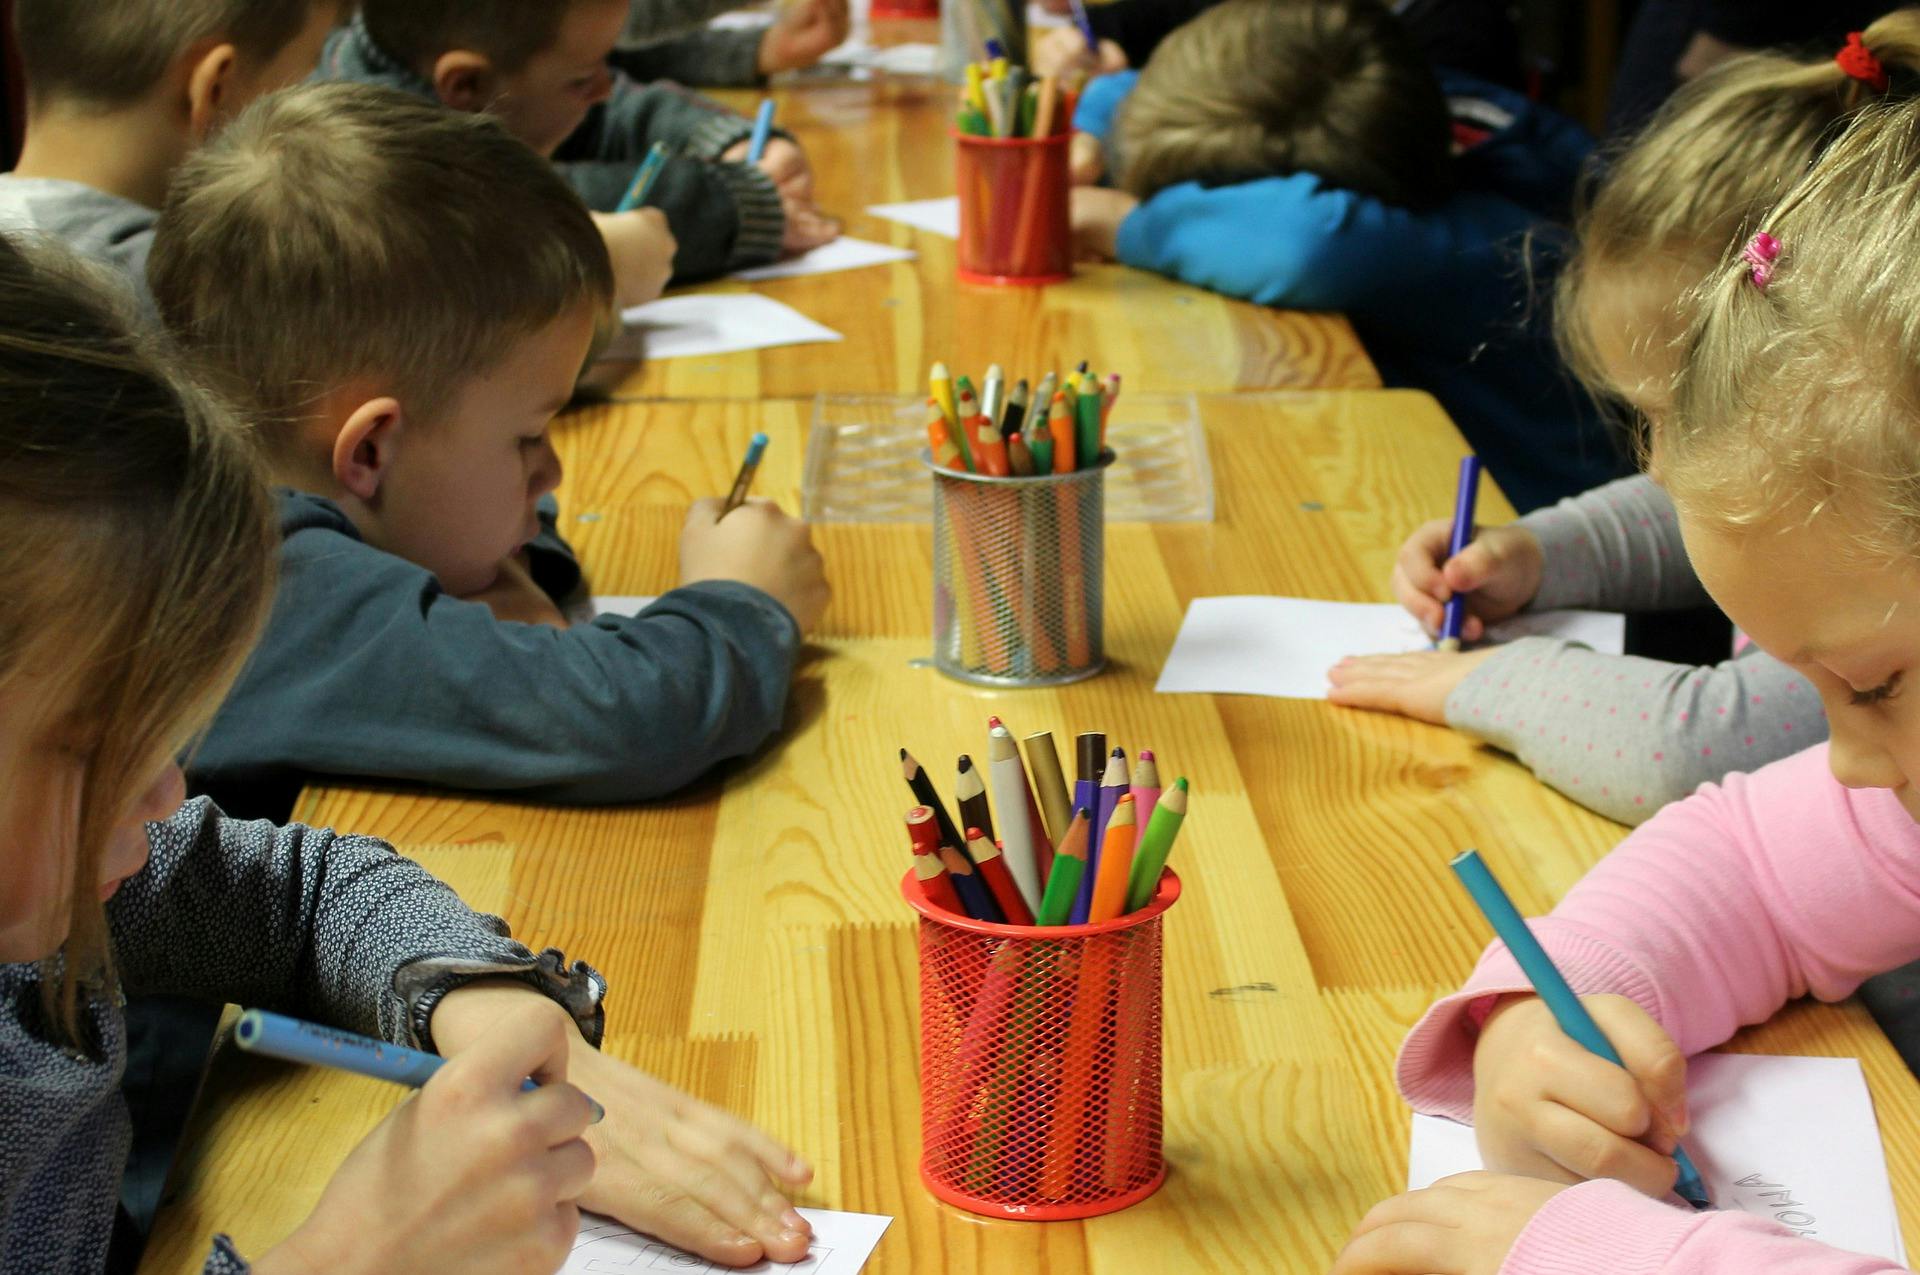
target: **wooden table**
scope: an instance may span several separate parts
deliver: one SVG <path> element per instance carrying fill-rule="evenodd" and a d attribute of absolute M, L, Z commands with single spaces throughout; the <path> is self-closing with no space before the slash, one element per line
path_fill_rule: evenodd
<path fill-rule="evenodd" d="M 842 344 L 797 346 L 709 358 L 676 359 L 649 366 L 617 388 L 620 395 L 674 398 L 811 397 L 816 391 L 925 393 L 927 369 L 936 359 L 979 370 L 995 361 L 1065 367 L 1094 356 L 1103 370 L 1121 369 L 1133 391 L 1223 391 L 1288 387 L 1377 388 L 1380 378 L 1343 316 L 1269 310 L 1117 266 L 1083 266 L 1071 283 L 1040 289 L 961 286 L 955 279 L 955 241 L 867 215 L 868 206 L 953 194 L 953 146 L 946 136 L 951 90 L 924 80 L 883 79 L 871 84 L 813 84 L 777 92 L 779 124 L 799 137 L 812 157 L 820 205 L 844 219 L 849 235 L 915 249 L 917 260 L 859 270 L 755 284 L 724 282 L 707 288 L 764 292 L 847 336 Z M 749 112 L 758 98 L 750 94 L 719 94 Z"/>
<path fill-rule="evenodd" d="M 592 960 L 611 980 L 609 1049 L 789 1138 L 820 1167 L 810 1203 L 896 1217 L 869 1270 L 880 1274 L 1323 1271 L 1363 1211 L 1403 1185 L 1409 1117 L 1389 1078 L 1393 1049 L 1422 1008 L 1466 975 L 1486 930 L 1444 866 L 1460 846 L 1484 846 L 1524 910 L 1545 911 L 1618 836 L 1619 829 L 1560 798 L 1516 765 L 1442 729 L 1300 701 L 1151 693 L 1154 679 L 1192 596 L 1234 591 L 1380 600 L 1400 534 L 1450 501 L 1460 438 L 1429 398 L 1383 391 L 1203 397 L 1221 511 L 1215 524 L 1111 526 L 1106 597 L 1111 671 L 1071 689 L 996 695 L 948 681 L 912 662 L 928 652 L 930 534 L 924 527 L 821 527 L 839 595 L 794 691 L 789 734 L 763 756 L 675 800 L 637 809 L 579 811 L 391 791 L 311 792 L 300 817 L 391 837 L 528 940 Z M 943 774 L 957 752 L 982 750 L 987 713 L 1003 713 L 1017 731 L 1102 729 L 1131 748 L 1149 746 L 1195 785 L 1194 811 L 1175 853 L 1187 892 L 1166 921 L 1166 1187 L 1131 1211 L 1084 1223 L 991 1222 L 936 1204 L 918 1183 L 915 927 L 896 890 L 907 860 L 895 749 L 905 743 Z M 399 1097 L 385 1085 L 262 1063 L 225 1050 L 217 1059 L 144 1271 L 189 1272 L 216 1227 L 258 1252 L 305 1216 L 340 1157 Z M 761 489 L 796 505 L 806 405 L 791 403 L 625 405 L 570 419 L 560 431 L 573 507 L 594 516 L 568 525 L 604 593 L 655 593 L 670 584 L 670 535 L 689 495 L 724 489 L 750 431 L 773 435 Z M 1920 1090 L 1860 1007 L 1798 1006 L 1736 1045 L 1759 1052 L 1859 1055 L 1874 1093 L 1904 1220 L 1920 1223 Z M 1485 518 L 1510 517 L 1505 500 L 1488 495 Z"/>

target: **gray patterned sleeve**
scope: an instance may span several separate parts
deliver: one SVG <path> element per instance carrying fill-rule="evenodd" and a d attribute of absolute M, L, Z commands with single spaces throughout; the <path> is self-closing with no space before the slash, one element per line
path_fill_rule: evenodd
<path fill-rule="evenodd" d="M 450 888 L 379 840 L 302 827 L 230 820 L 203 798 L 148 829 L 152 861 L 125 884 L 108 908 L 116 956 L 131 991 L 199 996 L 267 1008 L 420 1048 L 433 1048 L 427 1021 L 444 994 L 478 977 L 515 976 L 568 1008 L 587 1041 L 598 1045 L 603 1032 L 605 982 L 597 972 L 550 949 L 538 955 L 511 938 L 503 921 L 468 909 Z"/>
<path fill-rule="evenodd" d="M 1611 482 L 1527 515 L 1518 522 L 1539 537 L 1545 559 L 1542 586 L 1529 609 L 1542 610 L 1570 607 L 1617 611 L 1649 611 L 1682 609 L 1712 604 L 1689 564 L 1670 497 L 1648 477 L 1638 475 Z"/>

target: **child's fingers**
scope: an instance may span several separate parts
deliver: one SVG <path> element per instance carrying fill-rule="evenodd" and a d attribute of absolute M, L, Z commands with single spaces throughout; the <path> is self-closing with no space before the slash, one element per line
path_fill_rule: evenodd
<path fill-rule="evenodd" d="M 545 1159 L 543 1173 L 552 1199 L 559 1203 L 570 1204 L 578 1200 L 591 1184 L 597 1170 L 597 1158 L 591 1147 L 582 1139 L 576 1138 L 551 1148 Z"/>
<path fill-rule="evenodd" d="M 1601 996 L 1586 1000 L 1589 1010 L 1667 1130 L 1677 1137 L 1685 1136 L 1689 1126 L 1686 1098 L 1686 1059 L 1674 1041 L 1644 1009 L 1627 997 Z"/>
<path fill-rule="evenodd" d="M 1452 593 L 1439 568 L 1445 560 L 1450 542 L 1450 523 L 1444 520 L 1434 520 L 1422 525 L 1403 543 L 1396 560 L 1396 567 L 1403 572 L 1409 586 L 1438 603 L 1446 602 Z"/>
<path fill-rule="evenodd" d="M 1501 566 L 1501 558 L 1483 536 L 1474 540 L 1459 554 L 1446 559 L 1440 573 L 1445 588 L 1451 592 L 1470 592 L 1481 588 L 1494 578 Z"/>
<path fill-rule="evenodd" d="M 756 1238 L 775 1260 L 796 1260 L 812 1230 L 800 1217 L 752 1152 L 737 1139 L 734 1130 L 696 1119 L 671 1126 L 668 1143 L 688 1162 L 683 1185 L 689 1196 L 727 1223 Z"/>
<path fill-rule="evenodd" d="M 599 1115 L 596 1105 L 581 1090 L 570 1084 L 550 1082 L 518 1099 L 514 1109 L 516 1117 L 525 1123 L 539 1140 L 538 1145 L 547 1148 L 557 1148 L 579 1139 Z"/>
<path fill-rule="evenodd" d="M 1540 1093 L 1546 1100 L 1577 1112 L 1619 1136 L 1631 1139 L 1644 1138 L 1655 1126 L 1655 1110 L 1633 1077 L 1619 1067 L 1568 1042 L 1569 1047 L 1555 1049 L 1550 1060 L 1542 1059 L 1537 1070 Z"/>
<path fill-rule="evenodd" d="M 1658 1198 L 1671 1190 L 1678 1174 L 1676 1162 L 1629 1138 L 1622 1137 L 1580 1113 L 1557 1103 L 1545 1103 L 1540 1106 L 1533 1123 L 1541 1151 L 1568 1173 L 1581 1180 L 1605 1178 L 1621 1181 L 1648 1195 Z"/>

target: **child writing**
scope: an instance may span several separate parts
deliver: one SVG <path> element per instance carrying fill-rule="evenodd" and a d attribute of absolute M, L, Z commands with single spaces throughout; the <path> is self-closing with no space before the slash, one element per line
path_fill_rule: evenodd
<path fill-rule="evenodd" d="M 1336 1272 L 1724 1271 L 1851 1275 L 1892 1269 L 1736 1211 L 1691 1214 L 1656 1201 L 1674 1183 L 1673 1140 L 1688 1133 L 1683 1061 L 1806 994 L 1838 1001 L 1869 975 L 1920 956 L 1920 700 L 1906 681 L 1920 659 L 1920 519 L 1911 476 L 1920 470 L 1920 282 L 1912 230 L 1920 221 L 1920 102 L 1868 107 L 1703 286 L 1670 410 L 1652 421 L 1651 466 L 1672 497 L 1687 548 L 1704 587 L 1745 632 L 1812 682 L 1828 713 L 1830 742 L 1670 805 L 1601 862 L 1534 930 L 1626 1061 L 1624 1070 L 1597 1060 L 1561 1033 L 1498 944 L 1486 953 L 1464 990 L 1431 1008 L 1402 1047 L 1397 1078 L 1415 1109 L 1473 1120 L 1489 1172 L 1450 1179 L 1375 1208 L 1335 1267 Z"/>
<path fill-rule="evenodd" d="M 718 499 L 696 503 L 681 534 L 679 585 L 639 614 L 565 627 L 558 606 L 583 587 L 580 567 L 556 527 L 560 465 L 547 433 L 589 351 L 611 289 L 605 250 L 582 204 L 550 167 L 490 116 L 461 114 L 372 85 L 324 84 L 292 90 L 258 104 L 183 168 L 159 226 L 150 274 L 163 317 L 215 381 L 255 418 L 278 492 L 282 581 L 263 642 L 192 759 L 191 783 L 240 814 L 285 813 L 304 782 L 360 775 L 574 803 L 630 802 L 680 789 L 723 759 L 751 753 L 779 729 L 801 640 L 822 614 L 829 591 L 806 525 L 757 500 L 720 520 Z"/>
<path fill-rule="evenodd" d="M 219 0 L 185 5 L 177 0 L 122 0 L 113 4 L 81 4 L 68 0 L 14 0 L 14 19 L 31 108 L 19 165 L 0 179 L 0 230 L 42 232 L 118 270 L 142 298 L 154 224 L 173 168 L 217 127 L 260 95 L 304 79 L 314 69 L 322 43 L 347 6 L 343 0 Z"/>
<path fill-rule="evenodd" d="M 664 78 L 695 86 L 738 87 L 762 84 L 769 76 L 814 65 L 848 38 L 853 20 L 847 0 L 796 0 L 778 5 L 765 28 L 706 26 L 708 20 L 741 7 L 739 0 L 632 0 L 628 21 L 619 38 L 614 63 L 643 83 Z"/>
<path fill-rule="evenodd" d="M 1579 223 L 1579 247 L 1558 281 L 1557 318 L 1570 362 L 1594 393 L 1624 402 L 1644 421 L 1665 414 L 1685 319 L 1681 298 L 1807 168 L 1855 109 L 1908 86 L 1877 90 L 1870 65 L 1851 58 L 1805 61 L 1755 54 L 1724 65 L 1682 88 L 1638 140 L 1620 154 Z M 1514 754 L 1555 789 L 1611 818 L 1636 825 L 1664 805 L 1733 770 L 1756 768 L 1825 739 L 1825 721 L 1807 681 L 1754 646 L 1711 668 L 1608 655 L 1549 638 L 1525 638 L 1497 649 L 1346 660 L 1332 671 L 1333 702 L 1396 712 L 1460 729 Z M 1422 525 L 1403 546 L 1392 578 L 1395 595 L 1431 630 L 1453 589 L 1468 593 L 1467 637 L 1523 610 L 1562 607 L 1633 610 L 1693 607 L 1708 601 L 1680 543 L 1671 502 L 1649 478 L 1635 476 L 1528 515 L 1510 526 L 1481 529 L 1469 550 L 1448 561 L 1448 522 Z M 1859 45 L 1883 74 L 1920 70 L 1920 10 L 1890 13 L 1866 29 Z"/>
<path fill-rule="evenodd" d="M 652 144 L 664 141 L 675 153 L 661 171 L 648 202 L 664 214 L 675 244 L 668 256 L 673 279 L 685 281 L 767 263 L 786 253 L 805 251 L 837 237 L 838 225 L 815 208 L 806 155 L 788 134 L 777 133 L 756 165 L 745 162 L 753 122 L 669 84 L 637 85 L 610 70 L 606 62 L 629 15 L 626 0 L 364 0 L 352 23 L 329 43 L 322 60 L 322 78 L 386 85 L 462 112 L 494 112 L 527 145 L 552 160 L 597 216 L 617 263 L 627 254 L 633 214 L 614 214 Z"/>
<path fill-rule="evenodd" d="M 118 993 L 165 991 L 271 1007 L 446 1055 L 448 1065 L 377 1128 L 341 1167 L 310 1217 L 279 1246 L 242 1257 L 224 1237 L 209 1237 L 208 1273 L 420 1270 L 549 1275 L 569 1251 L 580 1206 L 607 1212 L 726 1264 L 804 1256 L 808 1228 L 784 1197 L 809 1176 L 800 1159 L 747 1125 L 600 1054 L 605 982 L 552 949 L 537 955 L 383 843 L 318 830 L 236 822 L 202 799 L 185 804 L 175 763 L 237 672 L 268 608 L 274 548 L 270 505 L 242 431 L 220 406 L 167 371 L 75 262 L 29 255 L 0 238 L 0 567 L 8 572 L 11 604 L 0 619 L 0 1146 L 0 1268 L 10 1271 L 99 1271 L 104 1265 L 128 1126 L 116 1088 L 125 1053 Z M 607 1110 L 596 1127 L 584 1091 Z"/>
<path fill-rule="evenodd" d="M 1397 20 L 1376 0 L 1226 0 L 1170 35 L 1141 73 L 1107 77 L 1088 85 L 1074 127 L 1107 143 L 1120 189 L 1076 187 L 1071 212 L 1081 250 L 1261 304 L 1345 312 L 1389 385 L 1423 388 L 1440 400 L 1518 508 L 1526 511 L 1623 473 L 1625 461 L 1591 402 L 1576 391 L 1554 352 L 1549 325 L 1530 302 L 1529 287 L 1552 275 L 1555 235 L 1547 224 L 1564 217 L 1592 140 L 1575 125 L 1513 93 L 1450 71 L 1437 79 Z M 1084 179 L 1105 163 L 1098 149 L 1080 144 Z M 1468 143 L 1451 155 L 1449 135 Z"/>

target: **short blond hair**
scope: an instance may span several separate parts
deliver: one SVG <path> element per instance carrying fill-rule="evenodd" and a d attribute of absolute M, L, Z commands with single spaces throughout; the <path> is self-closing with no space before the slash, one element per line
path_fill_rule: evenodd
<path fill-rule="evenodd" d="M 1803 61 L 1773 52 L 1739 56 L 1680 88 L 1639 133 L 1614 148 L 1585 184 L 1576 218 L 1577 248 L 1557 281 L 1556 330 L 1564 359 L 1584 384 L 1599 393 L 1607 389 L 1584 299 L 1596 276 L 1686 263 L 1672 286 L 1672 330 L 1686 330 L 1682 300 L 1733 243 L 1751 235 L 1761 215 L 1801 179 L 1854 113 L 1883 97 L 1842 70 L 1830 55 Z M 1889 95 L 1908 96 L 1920 80 L 1920 8 L 1883 15 L 1863 33 L 1863 42 L 1895 75 Z"/>
<path fill-rule="evenodd" d="M 44 972 L 49 1017 L 69 1042 L 85 1045 L 80 990 L 110 977 L 111 961 L 97 872 L 110 835 L 157 773 L 210 720 L 262 625 L 272 592 L 277 542 L 267 490 L 250 443 L 235 415 L 176 371 L 177 357 L 144 334 L 127 301 L 55 244 L 26 249 L 0 236 L 0 577 L 7 581 L 9 604 L 0 610 L 0 688 L 27 675 L 46 680 L 50 711 L 62 713 L 88 755 L 71 855 L 75 864 L 68 939 Z M 13 722 L 15 730 L 51 724 Z"/>
<path fill-rule="evenodd" d="M 1779 254 L 1765 288 L 1757 285 L 1743 244 L 1734 244 L 1697 295 L 1686 364 L 1676 383 L 1675 411 L 1656 429 L 1652 445 L 1662 480 L 1683 508 L 1730 529 L 1836 516 L 1855 550 L 1870 558 L 1912 561 L 1920 552 L 1920 101 L 1908 100 L 1865 107 L 1796 188 L 1763 217 L 1760 228 L 1778 239 Z"/>
<path fill-rule="evenodd" d="M 613 274 L 605 244 L 585 207 L 552 168 L 490 116 L 454 112 L 398 91 L 362 84 L 308 85 L 263 99 L 181 167 L 156 230 L 149 271 L 153 294 L 169 327 L 195 354 L 216 386 L 255 413 L 270 450 L 284 459 L 292 425 L 309 417 L 316 399 L 359 376 L 384 377 L 417 418 L 433 419 L 464 381 L 500 361 L 514 342 L 585 305 L 605 313 L 613 298 Z"/>
<path fill-rule="evenodd" d="M 15 25 L 26 83 L 35 104 L 66 98 L 111 107 L 137 101 L 155 87 L 178 58 L 201 40 L 225 39 L 253 58 L 270 61 L 297 37 L 316 10 L 325 8 L 341 15 L 351 8 L 351 0 L 15 0 Z"/>
<path fill-rule="evenodd" d="M 1176 30 L 1157 47 L 1116 119 L 1115 138 L 1120 186 L 1142 198 L 1185 181 L 1221 185 L 1301 172 L 1315 174 L 1334 186 L 1411 208 L 1437 203 L 1453 190 L 1449 110 L 1435 77 L 1400 22 L 1377 0 L 1226 0 Z"/>

